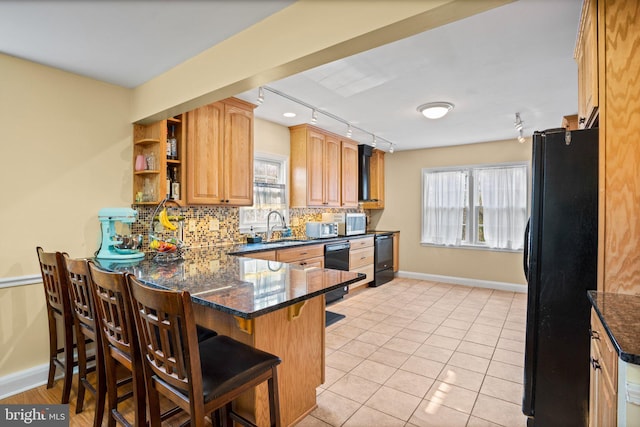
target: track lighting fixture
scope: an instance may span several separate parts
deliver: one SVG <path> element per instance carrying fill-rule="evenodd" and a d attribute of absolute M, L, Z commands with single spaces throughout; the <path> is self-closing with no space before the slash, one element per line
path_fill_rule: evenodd
<path fill-rule="evenodd" d="M 258 94 L 258 96 L 256 102 L 258 105 L 262 104 L 264 101 L 264 92 L 263 87 L 259 87 Z"/>
<path fill-rule="evenodd" d="M 516 120 L 515 118 L 514 126 L 518 134 L 518 135 L 517 139 L 519 143 L 524 143 L 525 139 L 523 135 L 523 128 L 524 130 L 523 123 L 525 123 L 521 120 L 520 113 L 516 112 L 518 113 L 515 113 Z"/>
<path fill-rule="evenodd" d="M 523 130 L 523 124 L 524 122 L 522 121 L 519 113 L 515 113 L 516 119 L 514 125 L 516 130 L 519 132 Z"/>
<path fill-rule="evenodd" d="M 264 91 L 267 91 L 310 109 L 311 111 L 311 118 L 310 123 L 314 124 L 317 123 L 318 117 L 318 113 L 342 123 L 348 127 L 346 135 L 347 137 L 351 138 L 354 129 L 355 129 L 362 133 L 370 135 L 372 138 L 371 146 L 375 148 L 379 140 L 389 144 L 389 152 L 393 153 L 395 144 L 387 140 L 361 128 L 351 124 L 346 120 L 327 111 L 318 109 L 319 108 L 296 98 L 268 86 L 260 86 L 258 89 L 258 93 L 257 104 L 261 104 L 264 100 Z"/>

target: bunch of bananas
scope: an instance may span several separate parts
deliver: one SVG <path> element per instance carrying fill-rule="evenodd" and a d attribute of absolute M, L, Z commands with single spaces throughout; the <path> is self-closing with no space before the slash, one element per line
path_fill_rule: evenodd
<path fill-rule="evenodd" d="M 173 231 L 177 229 L 177 226 L 172 223 L 171 222 L 168 217 L 166 208 L 164 208 L 160 213 L 158 216 L 160 223 L 166 228 Z"/>

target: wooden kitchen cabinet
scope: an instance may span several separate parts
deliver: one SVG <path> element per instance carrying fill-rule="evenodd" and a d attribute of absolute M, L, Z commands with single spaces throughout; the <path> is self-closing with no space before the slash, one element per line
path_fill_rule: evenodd
<path fill-rule="evenodd" d="M 596 121 L 598 114 L 598 6 L 598 0 L 583 0 L 582 12 L 574 56 L 578 66 L 578 122 L 580 128 L 588 128 L 593 126 Z"/>
<path fill-rule="evenodd" d="M 595 311 L 592 308 L 591 317 L 591 357 L 589 427 L 605 427 L 616 426 L 617 414 L 617 375 L 618 361 L 615 349 Z"/>
<path fill-rule="evenodd" d="M 366 275 L 366 278 L 350 285 L 350 291 L 362 286 L 365 286 L 374 280 L 374 275 L 375 271 L 374 264 L 374 237 L 363 237 L 365 238 L 350 239 L 349 267 L 349 271 L 352 272 L 362 273 Z"/>
<path fill-rule="evenodd" d="M 365 202 L 361 205 L 365 209 L 384 209 L 384 160 L 385 152 L 374 148 L 370 161 L 370 197 L 371 201 Z"/>
<path fill-rule="evenodd" d="M 178 181 L 182 186 L 185 181 L 185 169 L 184 165 L 185 153 L 185 135 L 186 129 L 184 121 L 186 115 L 178 115 L 169 119 L 146 125 L 135 124 L 133 130 L 133 203 L 138 204 L 158 204 L 170 193 L 167 184 L 167 178 L 175 169 Z M 167 141 L 172 126 L 177 143 L 177 155 L 173 158 L 167 158 Z M 146 169 L 136 171 L 136 160 L 139 155 L 144 156 Z M 184 191 L 180 191 L 180 197 L 174 200 L 180 204 L 184 203 Z"/>
<path fill-rule="evenodd" d="M 304 124 L 290 127 L 291 161 L 290 181 L 291 185 L 290 193 L 291 207 L 357 207 L 357 143 L 353 141 L 312 126 Z M 353 150 L 354 144 L 356 149 L 355 154 Z"/>
<path fill-rule="evenodd" d="M 222 205 L 231 206 L 251 206 L 253 202 L 253 115 L 254 105 L 234 98 L 230 98 L 198 108 L 187 113 L 187 169 L 186 201 L 190 204 Z"/>
<path fill-rule="evenodd" d="M 318 245 L 314 245 L 290 248 L 277 250 L 276 255 L 276 260 L 280 262 L 290 263 L 308 268 L 313 267 L 324 268 L 324 247 L 323 243 Z"/>
<path fill-rule="evenodd" d="M 399 239 L 400 233 L 398 232 L 394 232 L 393 235 L 393 272 L 396 273 L 399 271 Z"/>
<path fill-rule="evenodd" d="M 358 147 L 356 142 L 348 140 L 341 140 L 341 181 L 342 185 L 341 192 L 341 207 L 346 208 L 358 208 Z"/>

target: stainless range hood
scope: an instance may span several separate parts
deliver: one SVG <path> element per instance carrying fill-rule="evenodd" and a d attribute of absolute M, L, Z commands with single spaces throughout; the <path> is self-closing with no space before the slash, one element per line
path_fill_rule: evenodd
<path fill-rule="evenodd" d="M 359 201 L 371 201 L 370 186 L 370 159 L 373 150 L 371 146 L 364 144 L 360 144 L 358 147 L 358 172 L 359 182 L 358 195 Z"/>

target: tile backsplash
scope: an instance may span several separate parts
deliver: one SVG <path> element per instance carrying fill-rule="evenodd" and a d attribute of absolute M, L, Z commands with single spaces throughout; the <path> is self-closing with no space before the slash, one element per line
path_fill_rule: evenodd
<path fill-rule="evenodd" d="M 239 207 L 207 206 L 189 206 L 183 207 L 167 206 L 168 215 L 180 215 L 184 218 L 174 236 L 180 238 L 188 246 L 207 246 L 236 243 L 245 243 L 247 235 L 239 232 Z M 320 221 L 323 212 L 367 212 L 361 209 L 341 209 L 289 208 L 289 222 L 294 237 L 301 238 L 305 237 L 305 224 L 309 221 Z M 157 206 L 137 205 L 131 206 L 138 211 L 138 220 L 132 228 L 132 233 L 144 235 L 145 247 L 148 243 L 148 236 L 150 228 L 150 222 Z M 159 226 L 154 233 L 164 238 L 171 236 Z M 279 237 L 278 232 L 274 231 L 274 237 Z M 264 233 L 255 233 L 264 237 Z"/>

